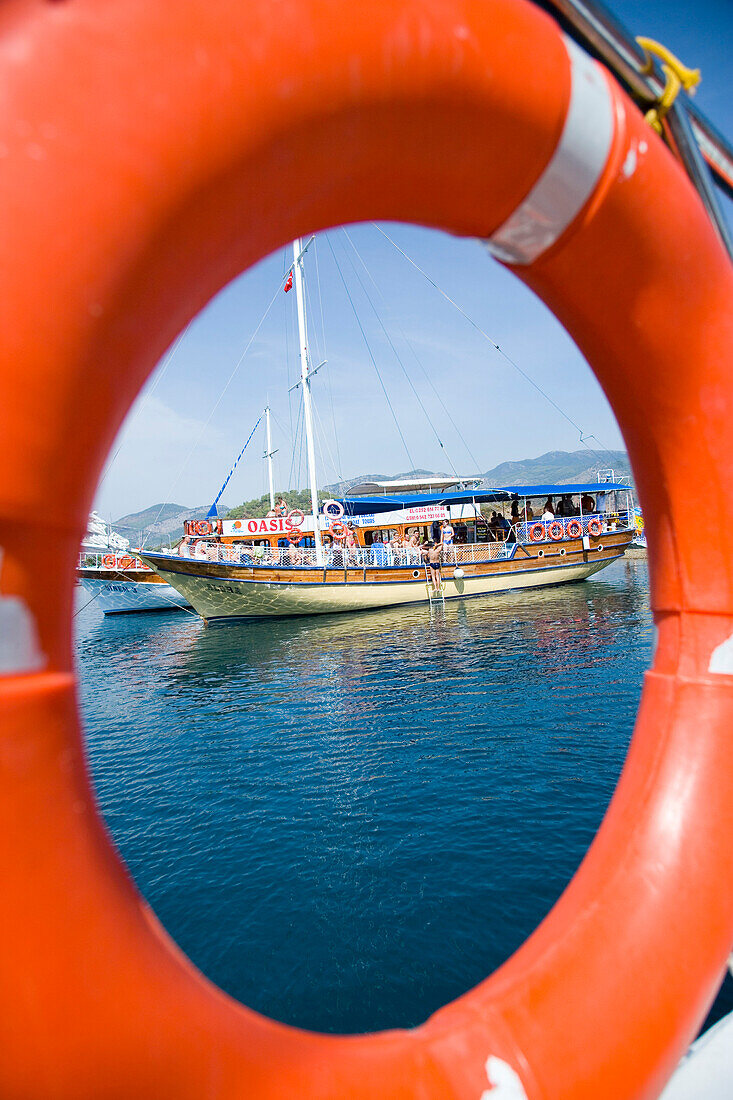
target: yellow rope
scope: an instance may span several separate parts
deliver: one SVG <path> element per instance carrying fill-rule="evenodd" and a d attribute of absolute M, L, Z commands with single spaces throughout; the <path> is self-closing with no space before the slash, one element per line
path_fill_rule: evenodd
<path fill-rule="evenodd" d="M 654 73 L 654 57 L 662 61 L 661 67 L 666 79 L 665 87 L 658 100 L 656 106 L 650 109 L 645 116 L 645 120 L 657 133 L 662 134 L 662 121 L 682 88 L 692 95 L 701 79 L 700 69 L 689 69 L 666 47 L 652 39 L 638 36 L 636 40 L 646 54 L 646 65 L 643 71 L 648 74 Z"/>

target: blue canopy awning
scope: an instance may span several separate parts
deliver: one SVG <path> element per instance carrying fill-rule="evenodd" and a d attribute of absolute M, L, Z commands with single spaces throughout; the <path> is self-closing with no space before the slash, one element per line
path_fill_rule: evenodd
<path fill-rule="evenodd" d="M 509 502 L 514 496 L 522 498 L 573 496 L 586 494 L 595 497 L 612 491 L 630 491 L 631 487 L 625 484 L 606 482 L 581 483 L 583 484 L 510 486 L 457 491 L 445 493 L 415 493 L 373 496 L 341 499 L 347 515 L 358 516 L 439 505 L 456 505 Z"/>

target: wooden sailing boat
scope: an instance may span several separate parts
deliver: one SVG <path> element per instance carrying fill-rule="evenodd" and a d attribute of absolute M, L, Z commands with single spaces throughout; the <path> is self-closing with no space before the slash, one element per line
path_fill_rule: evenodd
<path fill-rule="evenodd" d="M 143 559 L 207 621 L 340 612 L 413 603 L 462 599 L 514 589 L 562 584 L 587 579 L 622 555 L 633 534 L 633 503 L 630 486 L 614 483 L 548 486 L 514 486 L 485 489 L 446 486 L 438 493 L 386 494 L 327 502 L 320 511 L 317 496 L 308 344 L 303 278 L 304 249 L 298 239 L 293 244 L 293 283 L 296 293 L 301 373 L 311 509 L 308 518 L 300 512 L 241 521 L 219 521 L 183 544 L 178 554 L 142 553 Z M 444 520 L 457 525 L 459 535 L 443 547 L 439 582 L 419 547 L 433 525 Z M 533 504 L 555 495 L 567 499 L 566 515 L 534 521 Z M 493 533 L 482 512 L 483 505 L 511 506 L 512 519 Z"/>
<path fill-rule="evenodd" d="M 186 609 L 188 603 L 185 597 L 150 568 L 130 546 L 129 540 L 112 531 L 94 511 L 90 517 L 88 530 L 81 547 L 76 573 L 77 580 L 105 615 L 132 612 Z"/>

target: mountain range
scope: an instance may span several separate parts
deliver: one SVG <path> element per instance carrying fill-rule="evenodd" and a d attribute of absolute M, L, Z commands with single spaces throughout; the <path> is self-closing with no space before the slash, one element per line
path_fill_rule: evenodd
<path fill-rule="evenodd" d="M 599 470 L 612 468 L 616 475 L 631 481 L 632 477 L 628 456 L 624 451 L 606 451 L 599 453 L 583 449 L 572 452 L 551 451 L 537 457 L 502 463 L 480 475 L 488 485 L 566 484 L 576 482 L 596 482 Z M 209 505 L 194 507 L 171 503 L 155 504 L 144 510 L 121 517 L 112 526 L 135 545 L 144 540 L 150 548 L 166 542 L 174 542 L 182 536 L 184 520 L 205 519 Z M 321 492 L 324 496 L 337 496 L 345 494 L 353 486 L 365 481 L 407 480 L 429 476 L 450 477 L 447 473 L 417 469 L 397 474 L 369 473 L 338 483 L 324 486 Z M 219 515 L 226 516 L 229 509 L 226 505 L 219 504 Z M 241 507 L 233 510 L 238 515 L 245 514 L 247 510 Z M 292 498 L 294 493 L 284 495 Z"/>
<path fill-rule="evenodd" d="M 176 542 L 183 534 L 185 520 L 197 519 L 205 519 L 209 510 L 210 504 L 193 507 L 171 503 L 160 503 L 138 512 L 123 516 L 113 522 L 113 528 L 130 540 L 133 545 L 139 544 L 144 539 L 148 547 L 154 547 L 166 542 Z M 219 512 L 222 516 L 227 514 L 228 506 L 219 503 Z"/>
<path fill-rule="evenodd" d="M 572 452 L 551 451 L 537 457 L 502 463 L 479 475 L 488 485 L 566 484 L 576 482 L 595 482 L 599 471 L 611 468 L 617 476 L 628 479 L 632 477 L 628 455 L 623 451 L 592 452 L 586 448 Z M 342 482 L 324 486 L 324 491 L 336 495 L 346 493 L 354 486 L 363 482 L 415 479 L 428 476 L 449 477 L 449 473 L 417 469 L 398 474 L 368 473 Z M 463 476 L 469 476 L 472 471 L 465 471 Z"/>

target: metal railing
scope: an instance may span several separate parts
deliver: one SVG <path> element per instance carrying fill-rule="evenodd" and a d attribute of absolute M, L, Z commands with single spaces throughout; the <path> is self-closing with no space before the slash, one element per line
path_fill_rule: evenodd
<path fill-rule="evenodd" d="M 633 519 L 628 512 L 620 512 L 612 515 L 599 513 L 570 517 L 556 517 L 550 521 L 535 519 L 519 523 L 513 529 L 519 543 L 526 543 L 578 538 L 583 535 L 627 531 L 634 526 Z M 562 534 L 558 533 L 557 526 L 561 528 Z M 601 531 L 596 530 L 599 524 Z M 549 532 L 553 527 L 553 535 Z"/>
<path fill-rule="evenodd" d="M 237 544 L 201 543 L 192 560 L 267 568 L 307 567 L 314 568 L 318 566 L 315 549 L 297 546 L 270 549 L 266 547 Z M 373 547 L 324 547 L 326 569 L 370 568 L 423 568 L 424 561 L 419 548 L 377 545 Z M 486 542 L 488 543 L 455 544 L 443 550 L 443 562 L 456 564 L 491 561 L 513 557 L 517 544 L 509 542 Z"/>
<path fill-rule="evenodd" d="M 78 568 L 85 569 L 98 569 L 104 571 L 113 570 L 117 572 L 134 571 L 153 571 L 141 559 L 133 554 L 100 550 L 98 551 L 83 551 L 79 552 Z"/>

